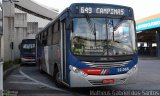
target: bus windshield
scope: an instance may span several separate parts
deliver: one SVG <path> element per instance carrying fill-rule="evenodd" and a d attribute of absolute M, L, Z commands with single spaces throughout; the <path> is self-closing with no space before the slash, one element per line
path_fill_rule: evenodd
<path fill-rule="evenodd" d="M 84 18 L 74 18 L 73 21 L 73 32 L 71 32 L 70 40 L 71 42 L 71 49 L 74 55 L 80 55 L 97 56 L 101 56 L 128 55 L 134 54 L 134 53 L 136 49 L 135 36 L 134 21 L 132 20 L 125 20 L 109 18 L 88 18 L 90 19 Z"/>

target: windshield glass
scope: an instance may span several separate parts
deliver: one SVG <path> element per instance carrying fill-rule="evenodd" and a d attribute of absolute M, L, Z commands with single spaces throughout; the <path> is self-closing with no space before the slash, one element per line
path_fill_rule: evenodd
<path fill-rule="evenodd" d="M 70 41 L 71 39 L 71 49 L 74 55 L 83 55 L 98 56 L 117 55 L 129 55 L 134 53 L 135 51 L 135 37 L 134 24 L 132 20 L 121 20 L 117 19 L 99 18 L 88 18 L 90 19 L 84 18 L 74 18 L 73 21 L 73 32 L 71 32 Z"/>
<path fill-rule="evenodd" d="M 22 48 L 23 46 L 23 49 L 34 49 L 35 48 L 35 44 L 23 44 Z"/>

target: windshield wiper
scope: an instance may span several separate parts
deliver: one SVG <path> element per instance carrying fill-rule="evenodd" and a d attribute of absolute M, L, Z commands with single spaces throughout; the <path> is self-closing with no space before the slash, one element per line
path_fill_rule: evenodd
<path fill-rule="evenodd" d="M 126 18 L 127 17 L 123 16 L 120 18 L 120 20 L 117 25 L 113 28 L 114 31 L 117 30 L 117 29 L 123 22 Z"/>
<path fill-rule="evenodd" d="M 94 24 L 94 28 L 93 32 L 95 37 L 95 47 L 96 45 L 96 31 L 95 22 Z"/>
<path fill-rule="evenodd" d="M 92 23 L 92 22 L 88 14 L 86 13 L 85 12 L 85 16 L 88 23 L 91 31 L 93 34 L 95 38 L 95 47 L 96 45 L 96 30 L 95 23 Z"/>

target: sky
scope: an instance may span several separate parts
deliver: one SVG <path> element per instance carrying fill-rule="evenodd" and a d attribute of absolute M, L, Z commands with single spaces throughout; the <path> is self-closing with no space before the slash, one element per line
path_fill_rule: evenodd
<path fill-rule="evenodd" d="M 40 4 L 41 5 L 42 5 L 46 6 L 50 8 L 57 9 L 59 10 L 59 14 L 61 12 L 66 8 L 70 6 L 70 4 L 75 3 L 99 3 L 114 4 L 123 5 L 132 7 L 134 11 L 135 17 L 136 20 L 149 16 L 159 13 L 160 13 L 160 0 L 31 0 L 34 1 Z"/>

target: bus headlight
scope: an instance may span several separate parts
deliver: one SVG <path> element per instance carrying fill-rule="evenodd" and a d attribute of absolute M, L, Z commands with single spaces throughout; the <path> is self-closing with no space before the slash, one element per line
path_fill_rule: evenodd
<path fill-rule="evenodd" d="M 71 65 L 69 67 L 70 70 L 76 73 L 80 72 L 79 71 L 79 69 Z"/>
<path fill-rule="evenodd" d="M 69 65 L 69 69 L 75 73 L 76 73 L 81 76 L 86 77 L 89 75 L 87 74 L 81 70 L 71 65 Z"/>

